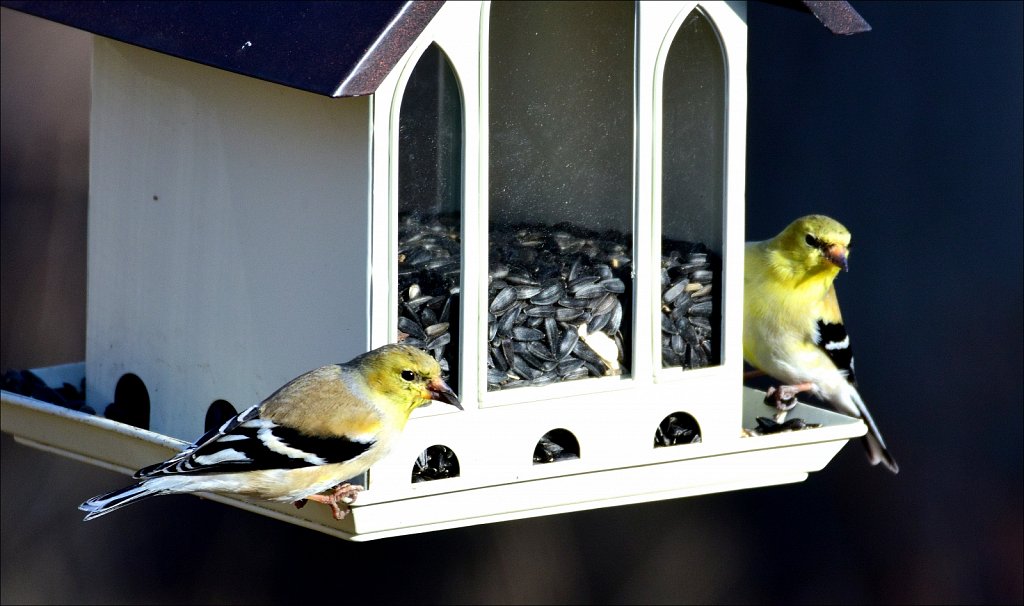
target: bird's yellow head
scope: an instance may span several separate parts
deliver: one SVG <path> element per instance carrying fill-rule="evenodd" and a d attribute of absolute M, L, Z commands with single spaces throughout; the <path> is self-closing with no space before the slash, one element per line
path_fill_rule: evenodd
<path fill-rule="evenodd" d="M 436 360 L 424 351 L 412 346 L 399 344 L 393 344 L 380 347 L 356 358 L 353 363 L 360 368 L 371 388 L 383 396 L 407 415 L 416 408 L 436 400 L 450 404 L 462 411 L 458 397 L 442 378 L 440 366 Z"/>
<path fill-rule="evenodd" d="M 822 215 L 809 215 L 797 219 L 773 239 L 774 249 L 783 252 L 788 263 L 799 266 L 804 274 L 823 272 L 834 277 L 840 270 L 848 271 L 848 259 L 851 234 L 842 224 L 832 218 Z"/>

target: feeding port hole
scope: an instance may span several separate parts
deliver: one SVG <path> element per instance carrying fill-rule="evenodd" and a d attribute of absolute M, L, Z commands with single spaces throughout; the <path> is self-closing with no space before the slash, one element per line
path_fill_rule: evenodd
<path fill-rule="evenodd" d="M 443 445 L 434 445 L 424 450 L 415 460 L 412 469 L 412 475 L 411 479 L 413 483 L 458 477 L 461 473 L 458 458 L 452 449 Z"/>
<path fill-rule="evenodd" d="M 147 388 L 141 378 L 132 373 L 125 373 L 118 381 L 115 388 L 114 401 L 107 406 L 104 412 L 106 418 L 137 427 L 143 429 L 149 429 L 150 415 L 150 400 Z"/>
<path fill-rule="evenodd" d="M 533 464 L 540 464 L 580 459 L 580 448 L 578 440 L 572 433 L 565 429 L 559 428 L 550 431 L 542 436 L 536 445 L 533 455 Z"/>
<path fill-rule="evenodd" d="M 237 415 L 236 409 L 227 401 L 222 399 L 218 399 L 211 403 L 207 411 L 204 422 L 204 430 L 208 432 L 213 429 L 220 427 L 223 423 Z"/>
<path fill-rule="evenodd" d="M 654 435 L 654 447 L 662 447 L 701 442 L 701 432 L 700 427 L 695 418 L 687 413 L 677 411 L 665 417 L 659 425 Z"/>

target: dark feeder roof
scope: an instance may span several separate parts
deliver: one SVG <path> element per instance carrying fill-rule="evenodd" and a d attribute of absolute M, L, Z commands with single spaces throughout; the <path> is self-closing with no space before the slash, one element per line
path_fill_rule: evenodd
<path fill-rule="evenodd" d="M 82 1 L 5 0 L 0 5 L 12 9 L 143 48 L 282 85 L 332 97 L 362 96 L 373 93 L 438 11 L 444 1 L 347 1 L 263 2 Z M 772 4 L 811 12 L 831 31 L 840 35 L 870 31 L 870 27 L 847 2 L 767 0 Z"/>

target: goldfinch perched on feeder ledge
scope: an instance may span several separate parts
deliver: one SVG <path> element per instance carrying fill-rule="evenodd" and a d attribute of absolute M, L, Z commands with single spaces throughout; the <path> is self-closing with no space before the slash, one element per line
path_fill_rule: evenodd
<path fill-rule="evenodd" d="M 436 399 L 462 409 L 457 397 L 443 380 L 438 362 L 424 351 L 408 345 L 385 345 L 345 363 L 321 367 L 294 378 L 257 406 L 252 406 L 208 433 L 183 452 L 163 462 L 138 470 L 133 476 L 141 480 L 133 486 L 89 499 L 78 508 L 89 513 L 84 519 L 89 520 L 144 499 L 165 494 L 204 492 L 244 495 L 273 501 L 294 503 L 300 508 L 308 500 L 326 504 L 339 521 L 349 512 L 337 503 L 351 503 L 362 487 L 345 483 L 385 456 L 415 409 Z"/>
<path fill-rule="evenodd" d="M 857 389 L 852 351 L 842 319 L 833 282 L 840 270 L 847 271 L 850 237 L 849 230 L 833 219 L 818 214 L 799 218 L 771 240 L 747 243 L 745 251 L 745 290 L 743 344 L 744 358 L 752 366 L 784 384 L 768 391 L 769 399 L 781 410 L 791 409 L 798 393 L 807 391 L 844 413 L 863 419 L 869 428 L 863 439 L 871 465 L 882 463 L 895 474 L 898 468 Z"/>

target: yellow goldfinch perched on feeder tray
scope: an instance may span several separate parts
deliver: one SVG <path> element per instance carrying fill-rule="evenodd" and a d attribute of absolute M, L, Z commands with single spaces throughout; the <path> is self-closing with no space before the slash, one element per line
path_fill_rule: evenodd
<path fill-rule="evenodd" d="M 141 480 L 133 486 L 92 498 L 79 506 L 87 521 L 143 499 L 164 494 L 207 492 L 244 495 L 274 501 L 295 503 L 299 508 L 308 500 L 329 505 L 335 519 L 342 520 L 347 513 L 337 503 L 351 503 L 362 487 L 345 483 L 385 456 L 404 427 L 414 409 L 438 399 L 463 410 L 457 397 L 443 380 L 438 362 L 424 351 L 408 345 L 385 345 L 345 363 L 321 367 L 294 378 L 257 406 L 252 406 L 208 433 L 184 451 L 166 461 L 138 470 L 133 476 Z"/>
<path fill-rule="evenodd" d="M 793 407 L 797 393 L 808 391 L 842 412 L 863 419 L 869 428 L 863 439 L 871 465 L 882 463 L 895 474 L 899 467 L 888 451 L 879 430 L 857 390 L 852 352 L 840 311 L 833 282 L 840 270 L 846 271 L 850 239 L 850 231 L 833 219 L 819 214 L 799 218 L 771 240 L 747 243 L 745 253 L 745 290 L 743 344 L 744 358 L 752 366 L 784 384 L 769 390 L 766 402 L 770 400 L 782 411 Z"/>

